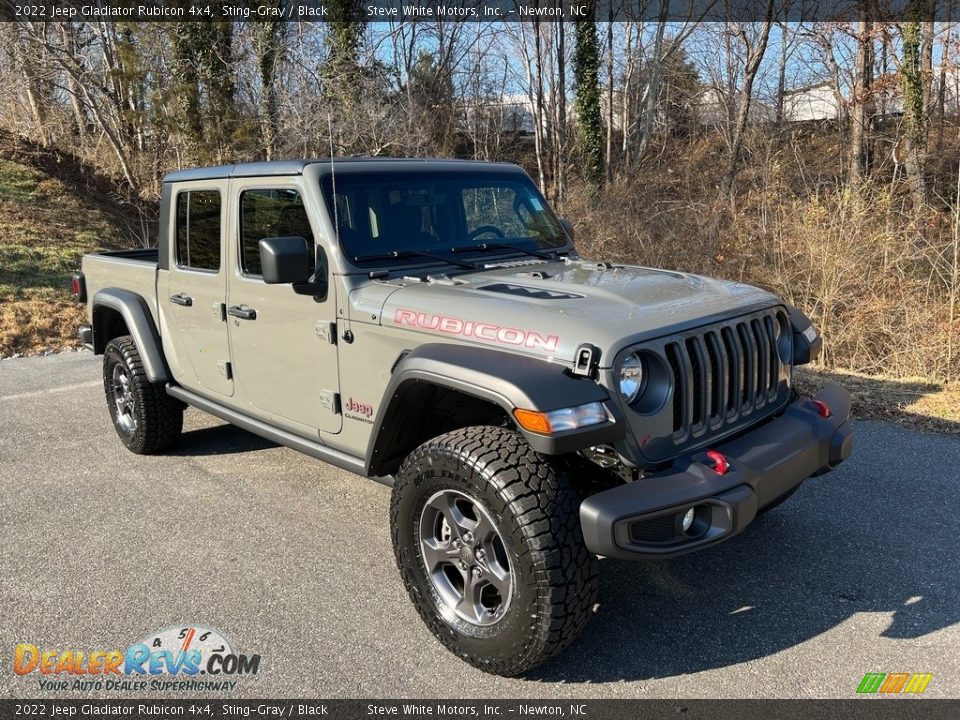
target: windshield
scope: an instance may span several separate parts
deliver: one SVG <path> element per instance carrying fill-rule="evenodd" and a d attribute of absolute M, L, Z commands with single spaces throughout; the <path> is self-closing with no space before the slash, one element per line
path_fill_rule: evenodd
<path fill-rule="evenodd" d="M 332 218 L 337 223 L 339 240 L 345 255 L 355 263 L 382 261 L 392 258 L 425 258 L 425 254 L 448 256 L 455 252 L 516 249 L 520 252 L 557 249 L 566 246 L 567 238 L 559 222 L 529 179 L 516 173 L 490 174 L 441 172 L 338 174 L 335 179 L 336 197 L 333 192 L 334 180 L 328 175 L 323 181 L 324 196 Z"/>

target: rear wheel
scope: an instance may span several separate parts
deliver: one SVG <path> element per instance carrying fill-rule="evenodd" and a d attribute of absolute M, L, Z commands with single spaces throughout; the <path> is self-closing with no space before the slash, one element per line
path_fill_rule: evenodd
<path fill-rule="evenodd" d="M 178 439 L 182 431 L 184 405 L 167 395 L 163 384 L 150 382 L 143 367 L 143 363 L 135 343 L 131 336 L 121 336 L 111 341 L 104 350 L 103 377 L 106 400 L 114 426 L 120 439 L 128 449 L 137 454 L 153 454 L 171 447 Z"/>
<path fill-rule="evenodd" d="M 405 461 L 398 474 L 391 502 L 391 522 L 396 560 L 409 595 L 428 628 L 449 649 L 474 666 L 495 674 L 516 675 L 536 666 L 566 648 L 587 623 L 597 597 L 598 561 L 584 546 L 579 520 L 579 496 L 562 467 L 533 452 L 518 433 L 503 428 L 473 427 L 445 434 L 420 446 Z"/>

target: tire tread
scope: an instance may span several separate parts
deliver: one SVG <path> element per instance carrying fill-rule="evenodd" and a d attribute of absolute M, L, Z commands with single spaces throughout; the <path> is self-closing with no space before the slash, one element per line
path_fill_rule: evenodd
<path fill-rule="evenodd" d="M 469 663 L 491 673 L 508 676 L 520 674 L 550 659 L 566 648 L 582 630 L 591 616 L 598 595 L 599 567 L 597 559 L 584 545 L 579 518 L 580 497 L 563 464 L 535 453 L 518 433 L 507 428 L 480 426 L 452 431 L 424 443 L 406 458 L 398 473 L 391 504 L 391 521 L 396 559 L 408 591 L 424 622 L 447 647 Z M 420 469 L 439 455 L 454 455 L 473 477 L 490 484 L 504 505 L 497 512 L 508 511 L 512 519 L 512 546 L 522 555 L 531 554 L 536 571 L 531 581 L 536 585 L 537 619 L 528 637 L 519 639 L 514 657 L 494 661 L 465 651 L 456 643 L 456 637 L 417 592 L 408 578 L 409 564 L 417 555 L 405 551 L 397 532 L 400 498 Z"/>
<path fill-rule="evenodd" d="M 152 382 L 148 379 L 141 356 L 133 338 L 128 335 L 115 338 L 106 347 L 104 357 L 104 389 L 112 419 L 112 366 L 109 359 L 115 354 L 122 358 L 130 372 L 139 412 L 139 424 L 136 432 L 131 436 L 126 436 L 117 428 L 118 433 L 128 449 L 137 454 L 156 454 L 168 449 L 176 443 L 182 433 L 183 417 L 183 404 L 168 395 L 163 384 Z"/>

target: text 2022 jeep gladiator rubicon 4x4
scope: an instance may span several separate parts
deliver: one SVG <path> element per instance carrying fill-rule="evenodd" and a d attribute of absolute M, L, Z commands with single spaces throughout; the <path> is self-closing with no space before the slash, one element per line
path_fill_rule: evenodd
<path fill-rule="evenodd" d="M 814 475 L 823 474 L 850 456 L 849 394 L 831 385 L 811 399 L 798 399 L 791 389 L 791 368 L 809 361 L 820 349 L 820 339 L 803 313 L 758 288 L 676 272 L 583 260 L 575 253 L 570 225 L 555 216 L 530 178 L 515 165 L 464 161 L 351 159 L 255 163 L 175 172 L 164 178 L 157 249 L 87 254 L 72 286 L 90 314 L 79 335 L 103 360 L 103 379 L 109 413 L 122 442 L 134 453 L 157 453 L 171 446 L 180 434 L 187 404 L 308 455 L 392 486 L 390 522 L 397 566 L 414 605 L 439 641 L 471 664 L 495 674 L 519 674 L 563 650 L 584 627 L 598 596 L 598 556 L 625 559 L 668 558 L 727 540 Z"/>

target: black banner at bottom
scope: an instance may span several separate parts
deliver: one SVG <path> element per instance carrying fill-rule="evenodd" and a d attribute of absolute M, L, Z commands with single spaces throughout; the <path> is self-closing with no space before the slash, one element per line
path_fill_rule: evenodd
<path fill-rule="evenodd" d="M 225 700 L 199 699 L 192 700 L 106 699 L 78 700 L 0 700 L 0 719 L 57 720 L 63 718 L 91 719 L 114 718 L 272 718 L 354 720 L 401 718 L 405 720 L 531 720 L 537 718 L 563 718 L 567 720 L 765 720 L 837 720 L 842 717 L 857 720 L 893 720 L 913 718 L 954 720 L 960 716 L 960 700 L 885 699 L 864 697 L 850 700 L 524 700 Z"/>

